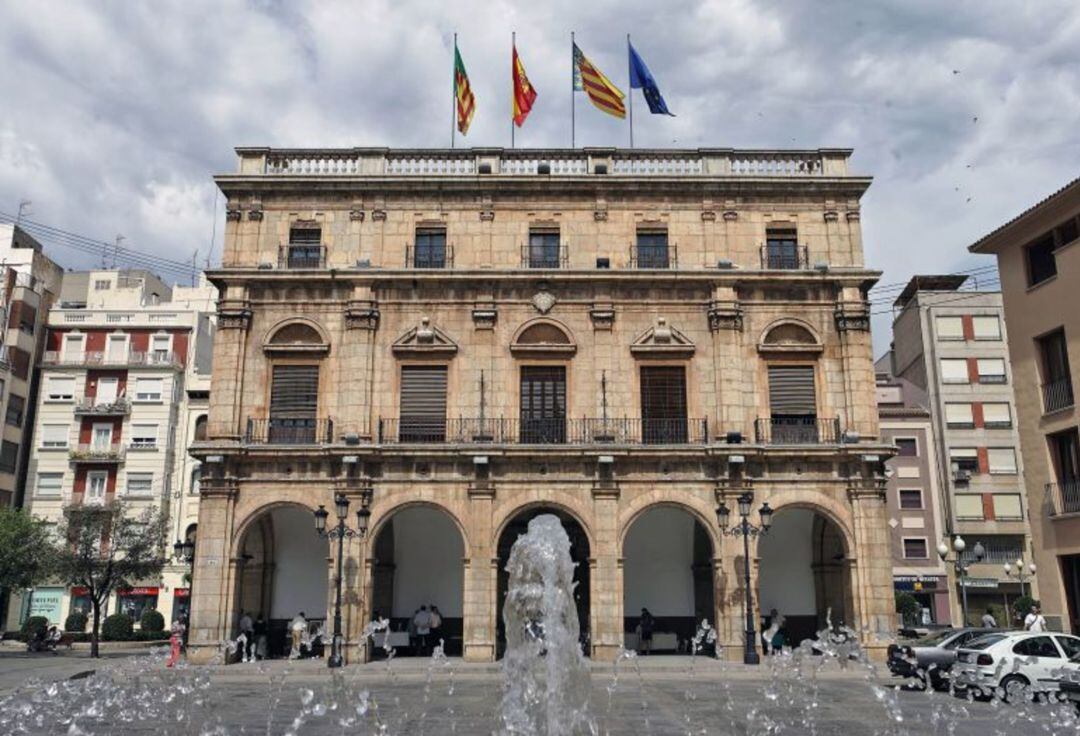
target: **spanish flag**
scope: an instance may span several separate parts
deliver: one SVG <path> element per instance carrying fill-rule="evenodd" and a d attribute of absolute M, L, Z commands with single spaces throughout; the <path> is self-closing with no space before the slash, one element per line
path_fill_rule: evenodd
<path fill-rule="evenodd" d="M 573 47 L 574 71 L 574 91 L 585 91 L 594 106 L 603 112 L 619 118 L 626 118 L 626 108 L 623 101 L 625 96 L 610 80 L 587 59 L 575 43 Z"/>
<path fill-rule="evenodd" d="M 523 66 L 516 50 L 516 45 L 514 43 L 512 53 L 513 103 L 513 121 L 518 127 L 522 126 L 530 111 L 537 94 L 527 77 Z"/>
<path fill-rule="evenodd" d="M 455 42 L 455 67 L 454 71 L 457 118 L 457 129 L 462 135 L 466 135 L 475 111 L 475 100 L 463 61 Z"/>

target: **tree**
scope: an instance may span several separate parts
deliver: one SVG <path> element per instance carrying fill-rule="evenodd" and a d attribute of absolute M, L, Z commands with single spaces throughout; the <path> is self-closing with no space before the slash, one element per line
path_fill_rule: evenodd
<path fill-rule="evenodd" d="M 896 611 L 901 614 L 904 625 L 913 625 L 917 623 L 917 617 L 921 609 L 920 605 L 915 597 L 909 593 L 896 591 L 895 594 Z"/>
<path fill-rule="evenodd" d="M 30 588 L 47 576 L 52 548 L 49 527 L 45 522 L 35 519 L 23 510 L 0 507 L 0 611 L 7 610 L 6 599 L 9 591 Z"/>
<path fill-rule="evenodd" d="M 164 562 L 165 523 L 161 516 L 149 509 L 139 517 L 133 517 L 123 501 L 114 501 L 104 505 L 79 505 L 66 508 L 58 532 L 54 569 L 56 576 L 68 584 L 85 588 L 91 605 L 91 657 L 97 657 L 102 608 L 113 591 L 147 581 L 160 575 Z"/>

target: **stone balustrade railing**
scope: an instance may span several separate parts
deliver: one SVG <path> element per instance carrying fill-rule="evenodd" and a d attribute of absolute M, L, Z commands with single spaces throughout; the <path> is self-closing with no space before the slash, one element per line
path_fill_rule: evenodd
<path fill-rule="evenodd" d="M 496 175 L 715 177 L 781 177 L 848 176 L 849 149 L 777 150 L 693 149 L 417 149 L 293 149 L 239 148 L 240 164 L 239 173 L 243 175 L 308 176 L 417 176 L 422 177 Z"/>

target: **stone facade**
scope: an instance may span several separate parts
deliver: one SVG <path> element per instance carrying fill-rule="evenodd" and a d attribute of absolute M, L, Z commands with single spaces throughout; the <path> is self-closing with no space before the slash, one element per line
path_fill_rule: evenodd
<path fill-rule="evenodd" d="M 625 641 L 623 542 L 642 513 L 659 506 L 683 508 L 706 532 L 715 621 L 723 648 L 737 656 L 742 646 L 742 541 L 719 533 L 714 509 L 748 489 L 782 515 L 787 508 L 811 509 L 833 526 L 842 544 L 843 619 L 877 648 L 894 627 L 891 562 L 881 469 L 891 447 L 879 442 L 866 293 L 879 274 L 863 266 L 858 202 L 870 180 L 847 173 L 848 150 L 787 152 L 687 151 L 436 151 L 239 149 L 239 172 L 216 179 L 228 202 L 223 266 L 208 276 L 221 289 L 208 438 L 192 451 L 203 463 L 191 637 L 192 655 L 206 657 L 237 628 L 238 596 L 250 557 L 244 534 L 269 510 L 291 504 L 311 511 L 343 492 L 356 504 L 371 490 L 370 532 L 346 543 L 344 611 L 349 656 L 365 656 L 359 633 L 372 612 L 378 568 L 372 542 L 399 510 L 418 505 L 440 508 L 452 518 L 464 541 L 462 640 L 466 660 L 496 658 L 500 536 L 524 510 L 548 507 L 576 521 L 587 540 L 589 647 L 596 658 L 612 658 Z M 437 441 L 409 442 L 397 430 L 403 365 L 446 365 L 446 428 Z M 303 445 L 275 440 L 270 402 L 272 369 L 287 364 L 318 365 L 318 417 Z M 811 366 L 817 406 L 812 438 L 784 444 L 769 432 L 769 365 Z M 565 368 L 565 423 L 551 442 L 522 441 L 520 379 L 523 365 Z M 686 413 L 678 437 L 656 442 L 640 434 L 642 366 L 684 368 Z M 534 229 L 559 232 L 559 263 L 529 269 L 525 244 Z M 415 237 L 423 228 L 446 230 L 443 268 L 416 268 Z M 769 226 L 798 231 L 793 262 L 771 263 L 762 248 Z M 303 265 L 289 260 L 290 230 L 318 227 L 321 245 Z M 667 233 L 663 263 L 645 261 L 633 245 L 640 231 Z"/>

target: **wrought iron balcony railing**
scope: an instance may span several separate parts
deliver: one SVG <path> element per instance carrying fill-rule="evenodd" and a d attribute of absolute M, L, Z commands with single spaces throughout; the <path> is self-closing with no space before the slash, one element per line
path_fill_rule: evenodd
<path fill-rule="evenodd" d="M 57 351 L 46 351 L 43 356 L 42 364 L 48 366 L 111 366 L 142 367 L 159 367 L 178 368 L 182 367 L 182 362 L 177 354 L 170 351 L 128 351 L 112 354 L 102 351 L 89 351 L 71 354 L 64 354 Z"/>
<path fill-rule="evenodd" d="M 629 253 L 630 269 L 678 269 L 677 245 L 670 243 L 664 245 L 653 245 L 635 244 L 630 246 Z"/>
<path fill-rule="evenodd" d="M 521 267 L 532 269 L 564 269 L 568 267 L 568 249 L 566 244 L 558 244 L 552 245 L 531 243 L 521 245 Z"/>
<path fill-rule="evenodd" d="M 597 418 L 564 419 L 453 418 L 442 420 L 434 419 L 380 418 L 375 441 L 381 444 L 415 443 L 560 445 L 565 444 L 611 444 L 634 445 L 671 444 L 704 444 L 709 440 L 707 419 L 689 418 L 685 419 Z"/>
<path fill-rule="evenodd" d="M 1050 499 L 1052 515 L 1057 515 L 1071 513 L 1080 513 L 1080 479 L 1072 479 L 1062 482 L 1045 484 L 1045 495 Z"/>
<path fill-rule="evenodd" d="M 326 265 L 326 247 L 322 245 L 298 244 L 282 244 L 279 248 L 278 268 L 283 269 L 323 269 Z"/>
<path fill-rule="evenodd" d="M 327 444 L 333 441 L 333 420 L 328 418 L 248 418 L 244 438 L 245 444 L 290 445 L 310 445 Z"/>
<path fill-rule="evenodd" d="M 406 245 L 406 268 L 425 269 L 443 269 L 454 268 L 454 247 L 448 243 L 445 246 L 434 247 L 428 246 L 418 248 L 414 245 Z"/>
<path fill-rule="evenodd" d="M 1071 379 L 1067 377 L 1042 384 L 1042 389 L 1044 408 L 1044 413 L 1048 413 L 1074 406 L 1074 397 Z"/>
<path fill-rule="evenodd" d="M 755 421 L 756 443 L 770 445 L 793 445 L 838 444 L 842 438 L 839 419 L 835 418 L 826 419 L 814 417 L 774 417 L 770 418 L 760 418 Z"/>
<path fill-rule="evenodd" d="M 80 444 L 69 448 L 69 460 L 75 462 L 102 463 L 114 463 L 123 462 L 125 455 L 125 446 L 118 444 L 103 445 L 89 444 Z"/>
<path fill-rule="evenodd" d="M 98 402 L 94 397 L 85 397 L 76 404 L 74 410 L 75 416 L 123 416 L 131 412 L 131 401 L 125 397 L 118 397 L 109 401 Z"/>
<path fill-rule="evenodd" d="M 773 245 L 766 244 L 761 247 L 761 268 L 768 270 L 802 270 L 809 269 L 808 246 L 795 244 Z"/>

